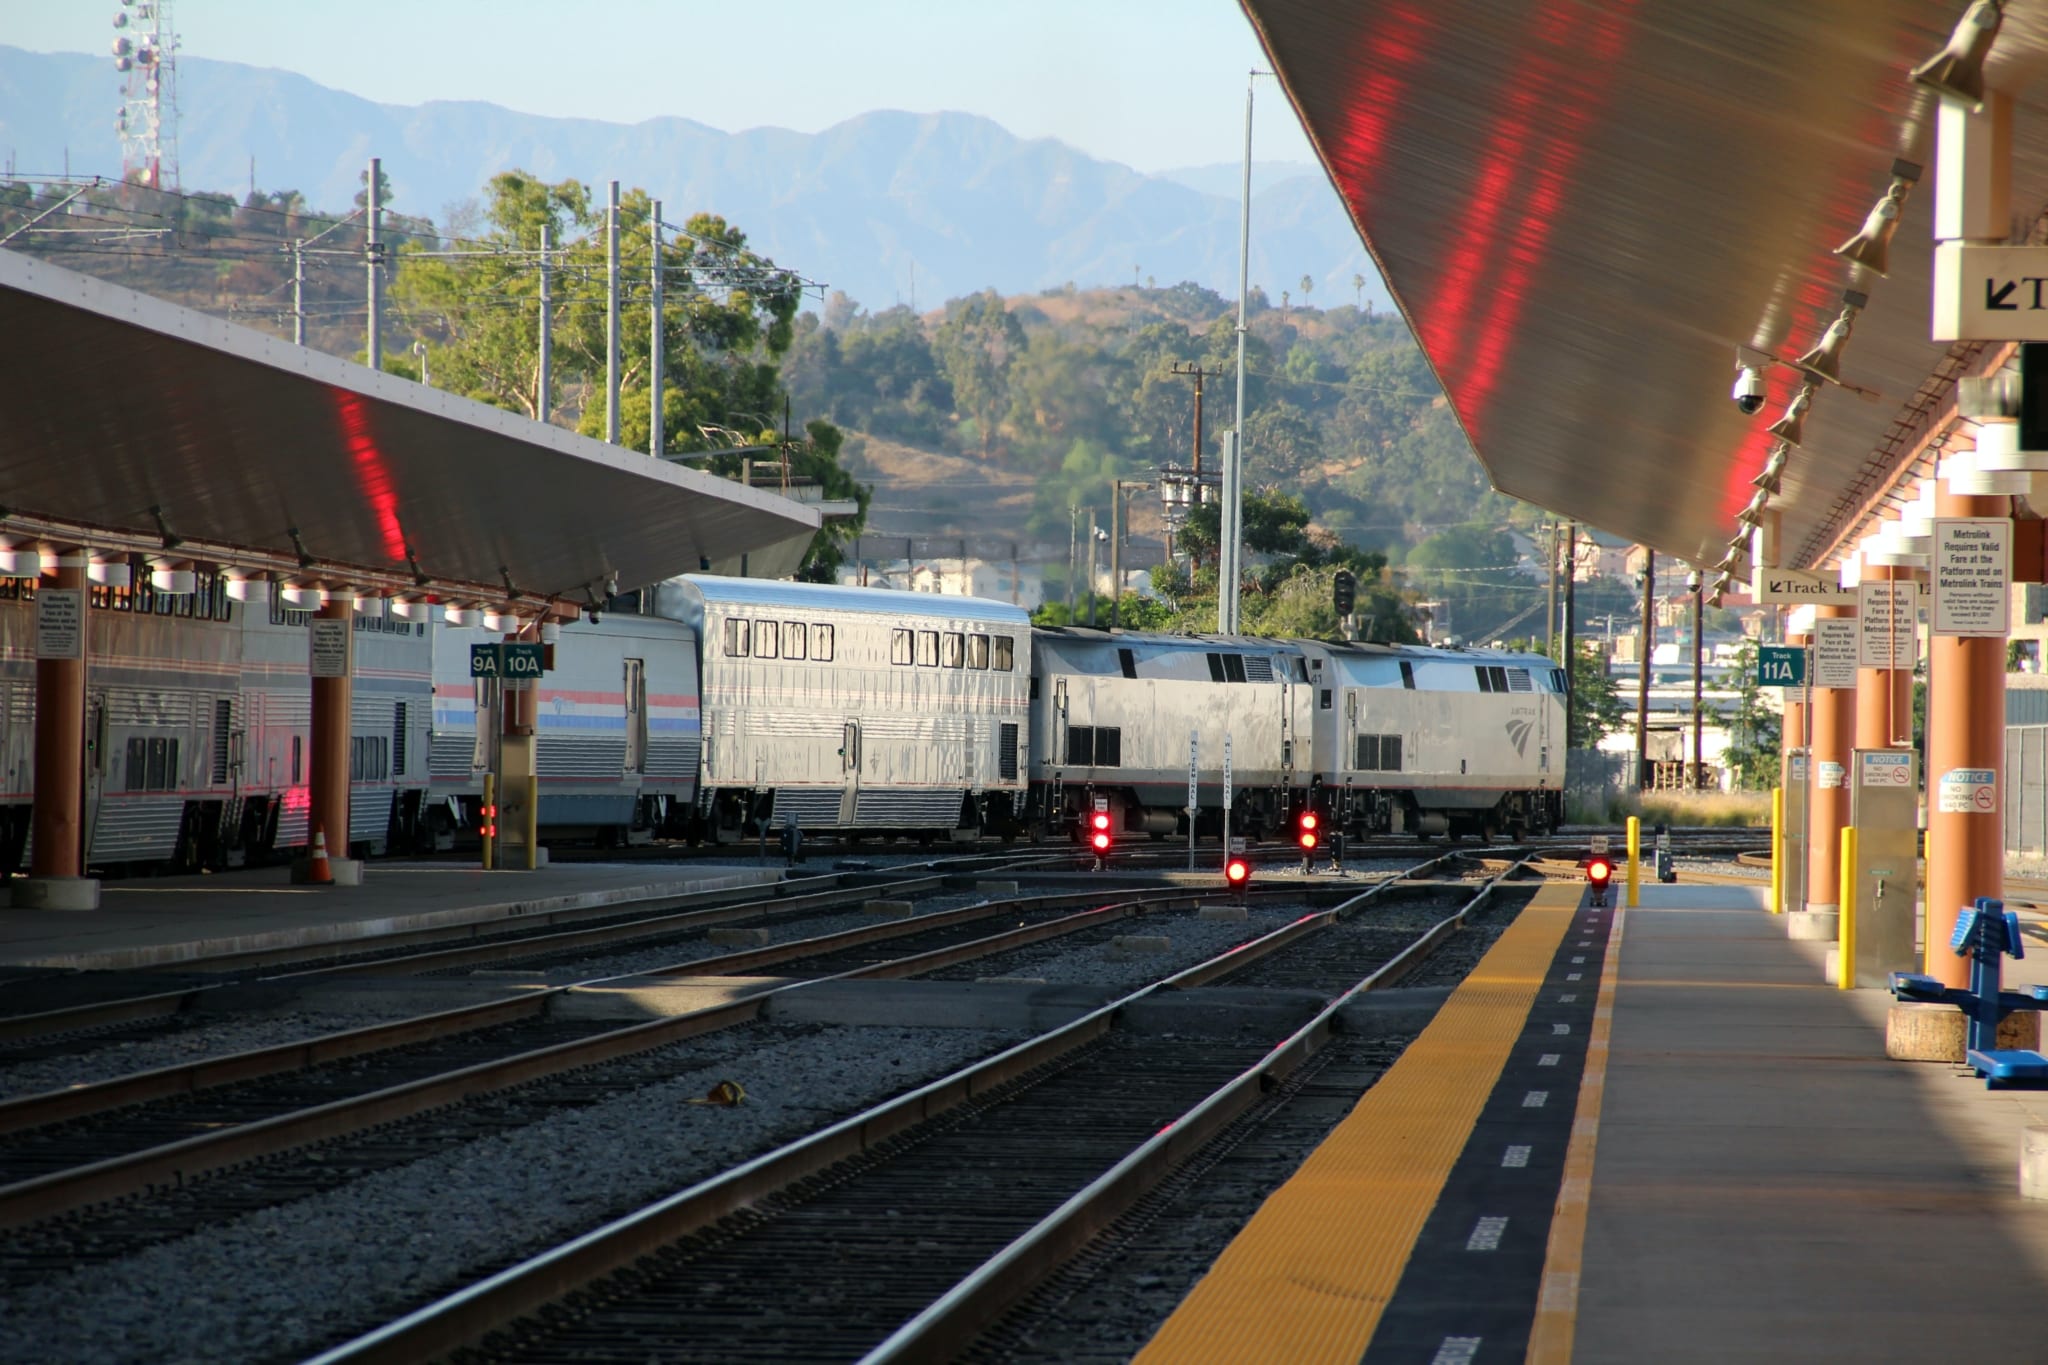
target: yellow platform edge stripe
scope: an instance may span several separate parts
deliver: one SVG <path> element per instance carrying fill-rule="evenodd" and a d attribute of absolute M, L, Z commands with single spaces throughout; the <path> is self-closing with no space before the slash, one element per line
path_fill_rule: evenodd
<path fill-rule="evenodd" d="M 1422 1229 L 1490 1096 L 1581 899 L 1581 886 L 1545 885 L 1448 999 L 1433 1021 L 1284 1185 L 1270 1196 L 1137 1358 L 1141 1365 L 1226 1362 L 1230 1365 L 1351 1365 L 1363 1353 L 1400 1279 Z"/>
<path fill-rule="evenodd" d="M 1612 1025 L 1614 1001 L 1619 983 L 1621 947 L 1628 912 L 1615 908 L 1603 960 L 1603 967 L 1574 1122 L 1548 1240 L 1538 1303 L 1526 1359 L 1527 1365 L 1570 1365 L 1574 1343 L 1583 1253 Z"/>

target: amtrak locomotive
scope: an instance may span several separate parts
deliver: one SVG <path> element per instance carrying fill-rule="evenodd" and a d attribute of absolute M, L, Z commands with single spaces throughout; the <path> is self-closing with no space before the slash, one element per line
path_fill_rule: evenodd
<path fill-rule="evenodd" d="M 1106 809 L 1120 836 L 1213 834 L 1232 833 L 1269 837 L 1305 808 L 1342 831 L 1450 836 L 1540 833 L 1562 820 L 1564 676 L 1544 658 L 1495 652 L 1034 627 L 1017 606 L 978 599 L 690 574 L 623 597 L 563 629 L 536 707 L 541 826 L 549 836 L 615 843 L 666 837 L 733 843 L 794 822 L 807 831 L 927 839 L 1071 834 L 1084 814 Z M 234 601 L 204 574 L 194 594 L 94 589 L 88 686 L 87 861 L 102 870 L 239 865 L 306 843 L 308 700 L 303 613 Z M 492 638 L 482 630 L 402 621 L 374 605 L 356 616 L 350 845 L 366 853 L 444 847 L 472 828 L 501 727 L 492 684 L 468 677 L 469 645 Z M 0 867 L 25 866 L 32 794 L 33 582 L 0 580 Z"/>

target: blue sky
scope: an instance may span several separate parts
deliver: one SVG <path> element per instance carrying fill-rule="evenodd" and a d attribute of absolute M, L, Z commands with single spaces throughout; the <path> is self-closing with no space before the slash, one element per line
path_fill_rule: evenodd
<path fill-rule="evenodd" d="M 590 0 L 578 7 L 551 0 L 354 0 L 317 6 L 302 0 L 175 0 L 175 21 L 186 54 L 296 71 L 326 85 L 390 104 L 474 98 L 533 113 L 626 122 L 675 114 L 731 131 L 768 124 L 810 133 L 870 109 L 957 110 L 986 115 L 1022 136 L 1054 136 L 1089 153 L 1151 171 L 1241 158 L 1244 78 L 1263 55 L 1235 0 L 726 0 Z M 11 45 L 42 51 L 106 52 L 116 0 L 0 0 L 0 32 Z M 1256 159 L 1310 161 L 1312 154 L 1274 82 L 1260 81 Z"/>

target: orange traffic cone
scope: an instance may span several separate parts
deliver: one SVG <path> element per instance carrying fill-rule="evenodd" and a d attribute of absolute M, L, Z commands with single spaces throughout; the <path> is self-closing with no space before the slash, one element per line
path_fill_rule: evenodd
<path fill-rule="evenodd" d="M 305 880 L 308 884 L 321 885 L 332 885 L 334 880 L 324 837 L 324 832 L 316 827 L 309 856 Z"/>

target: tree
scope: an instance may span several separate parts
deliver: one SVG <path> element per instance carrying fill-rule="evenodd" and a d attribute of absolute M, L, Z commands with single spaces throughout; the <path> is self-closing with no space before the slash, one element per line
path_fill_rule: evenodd
<path fill-rule="evenodd" d="M 1362 292 L 1365 280 L 1362 274 L 1354 273 L 1351 281 L 1354 288 L 1355 299 L 1354 307 L 1362 306 Z"/>
<path fill-rule="evenodd" d="M 1008 409 L 1010 368 L 1013 359 L 1025 349 L 1026 341 L 1021 325 L 1009 312 L 1001 296 L 993 289 L 947 305 L 946 316 L 933 339 L 933 350 L 952 384 L 956 403 L 975 424 L 983 457 L 992 457 L 1002 417 Z"/>
<path fill-rule="evenodd" d="M 1621 728 L 1627 709 L 1617 694 L 1604 657 L 1596 645 L 1581 641 L 1574 651 L 1570 713 L 1568 717 L 1568 748 L 1590 750 L 1596 748 L 1603 737 Z"/>
<path fill-rule="evenodd" d="M 1305 273 L 1301 278 L 1300 283 L 1301 292 L 1304 299 L 1304 306 L 1307 307 L 1307 301 L 1313 290 L 1314 284 L 1312 277 Z"/>
<path fill-rule="evenodd" d="M 1782 732 L 1781 719 L 1763 704 L 1761 687 L 1757 681 L 1757 642 L 1745 640 L 1734 657 L 1737 697 L 1736 711 L 1730 721 L 1730 739 L 1725 758 L 1739 788 L 1752 790 L 1766 789 L 1776 784 L 1779 771 Z"/>

